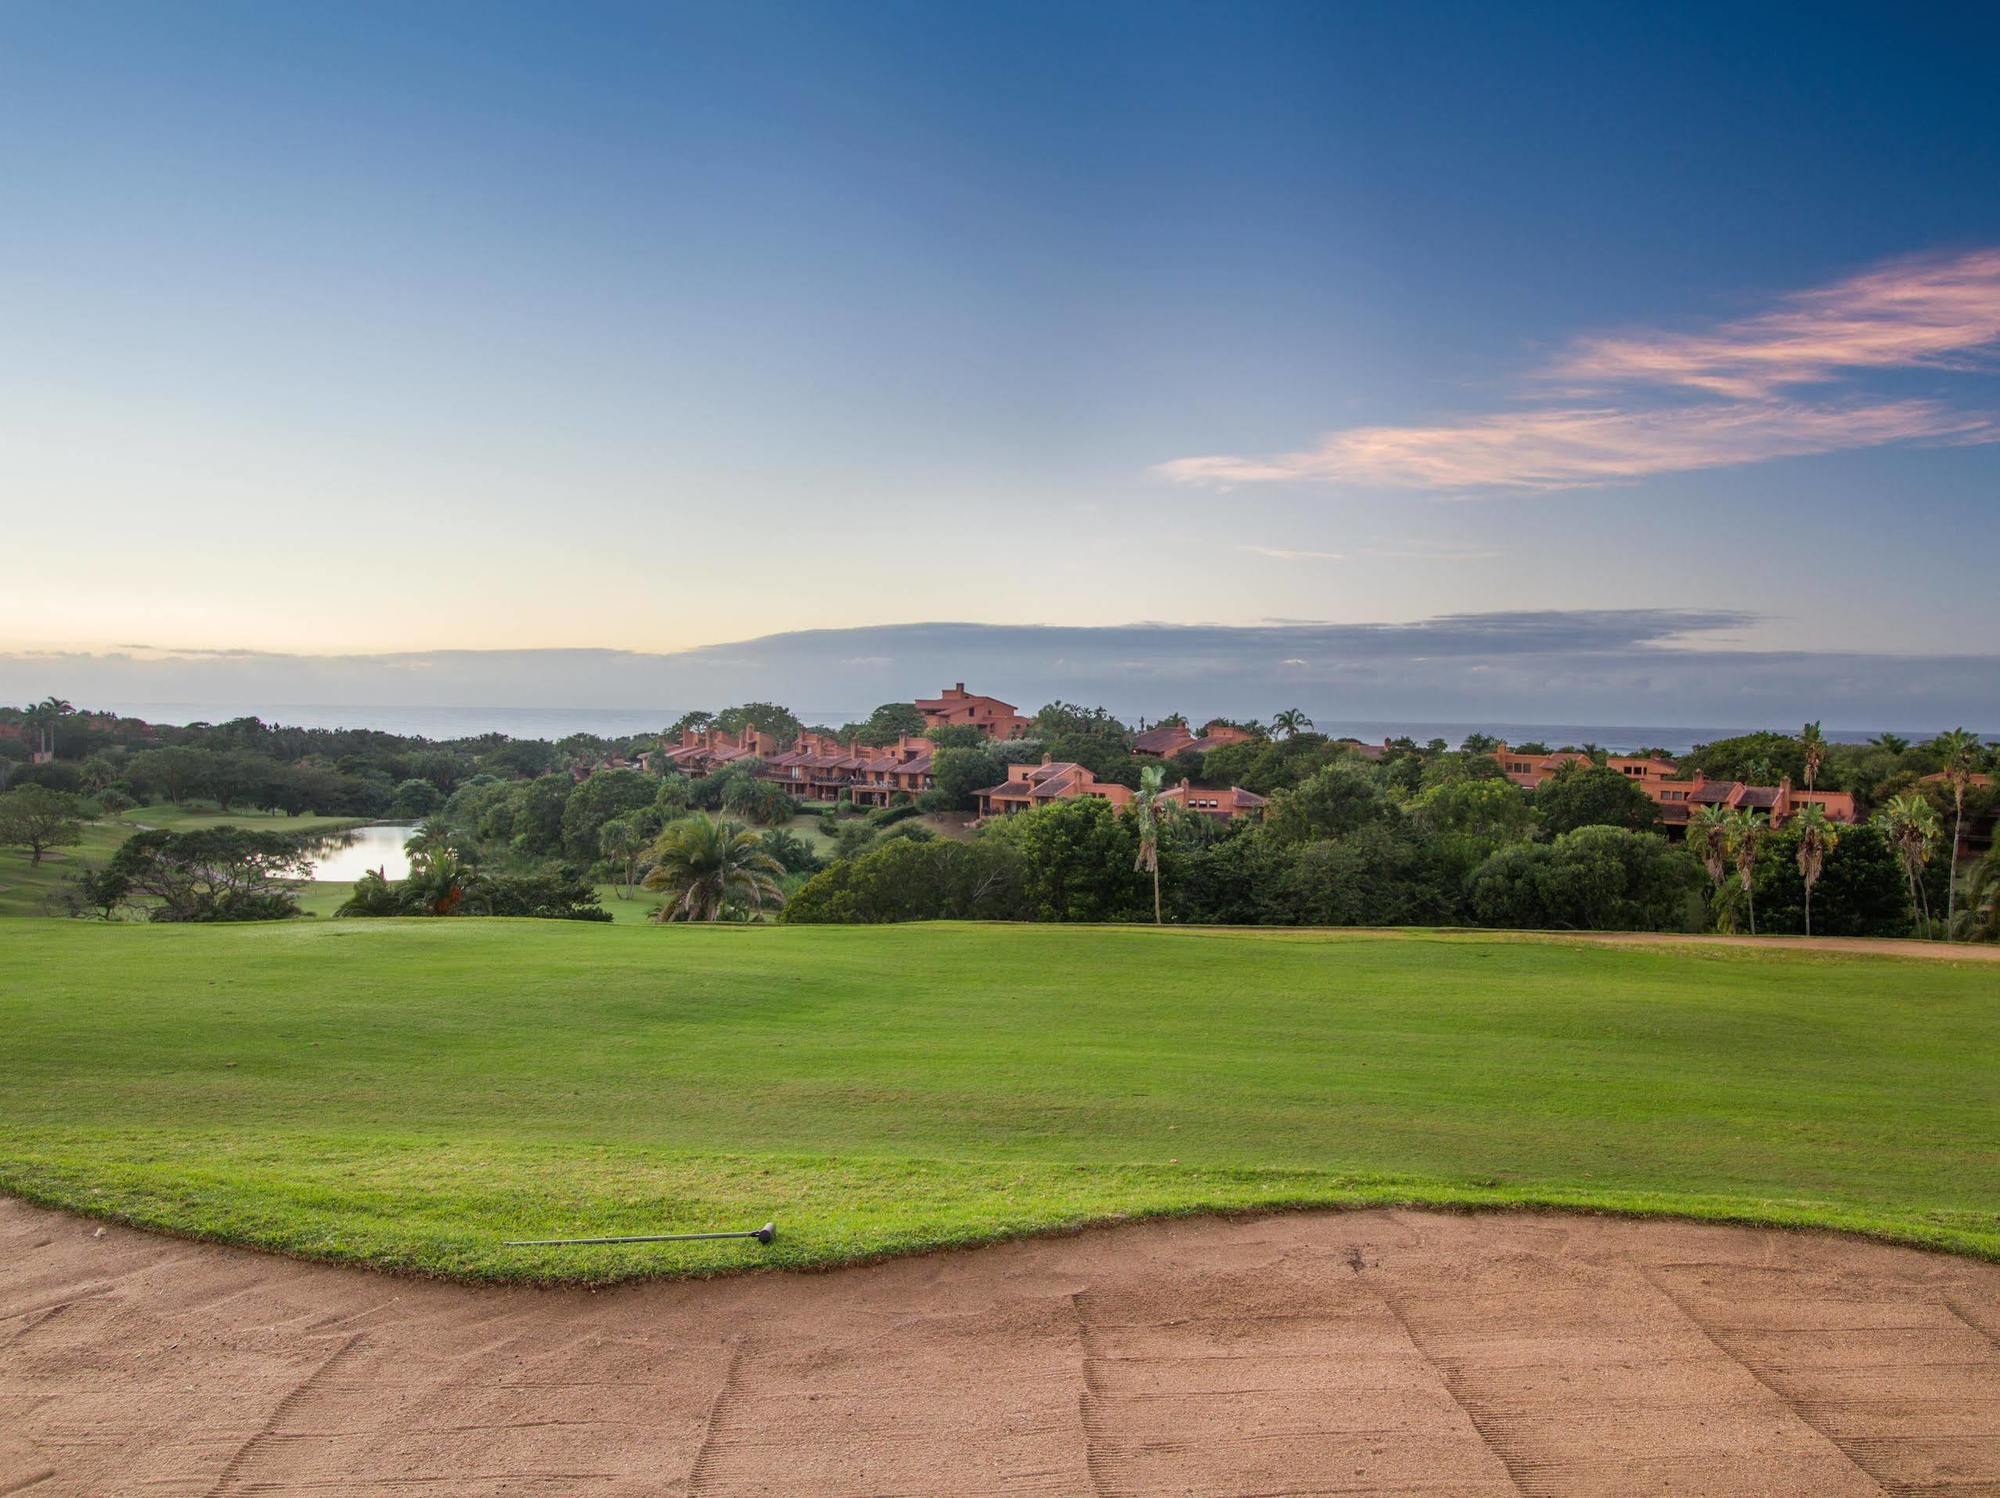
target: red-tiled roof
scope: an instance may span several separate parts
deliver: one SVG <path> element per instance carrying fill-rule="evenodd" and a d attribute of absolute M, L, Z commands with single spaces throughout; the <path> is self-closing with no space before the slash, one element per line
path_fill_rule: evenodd
<path fill-rule="evenodd" d="M 1135 736 L 1132 746 L 1135 752 L 1163 755 L 1175 752 L 1181 747 L 1194 742 L 1195 738 L 1185 725 L 1175 724 L 1148 730 Z"/>

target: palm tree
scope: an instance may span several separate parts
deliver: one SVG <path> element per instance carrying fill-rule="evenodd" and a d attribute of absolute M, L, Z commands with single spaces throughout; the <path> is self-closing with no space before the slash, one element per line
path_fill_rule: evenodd
<path fill-rule="evenodd" d="M 1803 754 L 1804 782 L 1808 792 L 1813 789 L 1816 776 L 1826 756 L 1827 745 L 1818 720 L 1805 723 L 1800 738 Z"/>
<path fill-rule="evenodd" d="M 1157 811 L 1165 772 L 1162 766 L 1152 763 L 1141 770 L 1140 785 L 1132 803 L 1139 839 L 1134 869 L 1151 873 L 1156 926 L 1163 924 L 1159 870 L 1158 825 Z"/>
<path fill-rule="evenodd" d="M 404 849 L 410 860 L 412 868 L 421 870 L 435 863 L 450 860 L 469 865 L 472 859 L 455 846 L 450 830 L 438 819 L 432 817 L 418 827 L 404 843 Z"/>
<path fill-rule="evenodd" d="M 1271 727 L 1274 733 L 1287 737 L 1312 729 L 1314 722 L 1299 709 L 1295 707 L 1286 709 L 1276 714 L 1272 720 Z"/>
<path fill-rule="evenodd" d="M 620 817 L 607 820 L 600 829 L 599 848 L 603 855 L 622 868 L 623 878 L 620 885 L 619 898 L 629 900 L 637 880 L 637 865 L 651 843 L 637 817 Z"/>
<path fill-rule="evenodd" d="M 1973 870 L 1967 889 L 1967 906 L 1958 931 L 1961 939 L 1978 942 L 2000 942 L 2000 845 L 1995 845 Z"/>
<path fill-rule="evenodd" d="M 75 712 L 73 705 L 66 700 L 51 696 L 25 710 L 24 715 L 28 726 L 36 730 L 36 758 L 53 758 L 55 747 L 55 734 L 60 719 Z"/>
<path fill-rule="evenodd" d="M 1812 933 L 1812 894 L 1823 870 L 1825 858 L 1837 845 L 1839 838 L 1838 826 L 1827 817 L 1823 808 L 1817 804 L 1809 804 L 1795 818 L 1798 836 L 1797 861 L 1804 885 L 1804 905 L 1805 933 L 1809 938 Z"/>
<path fill-rule="evenodd" d="M 642 882 L 644 887 L 670 896 L 654 918 L 660 921 L 718 921 L 731 903 L 740 903 L 757 912 L 784 901 L 777 879 L 784 869 L 765 849 L 761 838 L 736 821 L 697 815 L 671 825 L 663 831 L 651 849 L 654 866 Z"/>
<path fill-rule="evenodd" d="M 1757 853 L 1769 830 L 1768 824 L 1756 812 L 1740 810 L 1731 814 L 1727 845 L 1746 898 L 1751 936 L 1756 935 L 1753 882 Z"/>
<path fill-rule="evenodd" d="M 1940 831 L 1940 819 L 1936 810 L 1927 799 L 1914 792 L 1907 792 L 1891 799 L 1878 815 L 1876 822 L 1898 857 L 1910 886 L 1913 918 L 1920 920 L 1927 934 L 1930 929 L 1930 915 L 1923 876 Z"/>
<path fill-rule="evenodd" d="M 1729 842 L 1731 825 L 1731 814 L 1728 809 L 1718 804 L 1711 803 L 1700 807 L 1689 816 L 1686 833 L 1687 847 L 1701 860 L 1718 894 L 1724 885 L 1730 866 Z"/>
<path fill-rule="evenodd" d="M 1931 745 L 1941 759 L 1941 769 L 1952 790 L 1955 810 L 1952 839 L 1948 854 L 1947 896 L 1948 900 L 1946 928 L 1948 937 L 1955 925 L 1956 903 L 1956 863 L 1962 835 L 1963 801 L 1983 747 L 1976 735 L 1961 727 L 1936 736 Z"/>

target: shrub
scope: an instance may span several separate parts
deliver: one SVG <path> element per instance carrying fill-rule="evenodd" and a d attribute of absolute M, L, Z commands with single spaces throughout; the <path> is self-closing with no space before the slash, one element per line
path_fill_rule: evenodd
<path fill-rule="evenodd" d="M 1616 827 L 1588 826 L 1560 835 L 1552 844 L 1515 844 L 1491 855 L 1470 878 L 1468 893 L 1473 915 L 1480 924 L 1498 927 L 1593 930 L 1699 930 L 1707 880 L 1696 860 L 1683 849 L 1670 848 L 1661 837 Z"/>

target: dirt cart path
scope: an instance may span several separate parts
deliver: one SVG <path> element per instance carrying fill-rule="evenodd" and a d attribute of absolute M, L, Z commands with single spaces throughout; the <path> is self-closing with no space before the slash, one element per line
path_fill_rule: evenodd
<path fill-rule="evenodd" d="M 1573 1217 L 1371 1211 L 1143 1225 L 819 1275 L 766 1275 L 591 1293 L 469 1289 L 389 1278 L 159 1238 L 0 1200 L 0 1493 L 61 1494 L 1439 1494 L 2000 1492 L 2000 1267 L 1823 1236 Z"/>

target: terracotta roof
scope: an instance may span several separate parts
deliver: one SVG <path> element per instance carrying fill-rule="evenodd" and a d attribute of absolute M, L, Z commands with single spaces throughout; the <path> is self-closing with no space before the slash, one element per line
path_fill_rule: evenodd
<path fill-rule="evenodd" d="M 1135 736 L 1132 746 L 1135 752 L 1163 755 L 1176 752 L 1181 746 L 1195 742 L 1195 737 L 1184 725 L 1177 724 L 1148 730 Z"/>
<path fill-rule="evenodd" d="M 1729 804 L 1740 784 L 1732 781 L 1709 781 L 1690 793 L 1689 801 L 1698 804 Z"/>

